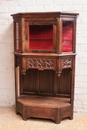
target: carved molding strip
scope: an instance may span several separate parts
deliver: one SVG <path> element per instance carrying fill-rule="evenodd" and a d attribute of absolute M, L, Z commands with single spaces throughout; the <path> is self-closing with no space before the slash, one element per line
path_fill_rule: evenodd
<path fill-rule="evenodd" d="M 71 68 L 72 66 L 72 58 L 62 58 L 62 62 L 61 60 L 62 64 L 62 68 Z"/>
<path fill-rule="evenodd" d="M 32 25 L 50 25 L 48 24 L 52 25 L 58 23 L 55 21 L 35 21 L 31 22 L 28 22 Z"/>
<path fill-rule="evenodd" d="M 43 59 L 31 58 L 27 58 L 27 69 L 30 68 L 35 68 L 40 69 L 38 68 L 49 69 L 55 69 L 56 60 L 52 59 Z"/>

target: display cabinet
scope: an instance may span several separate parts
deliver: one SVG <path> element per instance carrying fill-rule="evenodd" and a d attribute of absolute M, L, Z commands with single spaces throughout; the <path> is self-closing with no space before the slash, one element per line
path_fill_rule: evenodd
<path fill-rule="evenodd" d="M 14 23 L 14 45 L 15 67 L 15 86 L 16 108 L 16 113 L 17 113 L 21 114 L 24 120 L 28 119 L 29 118 L 39 118 L 50 119 L 54 121 L 59 124 L 62 119 L 67 118 L 73 119 L 73 111 L 74 93 L 74 89 L 75 67 L 75 58 L 76 52 L 75 54 L 76 44 L 76 19 L 78 14 L 76 13 L 51 12 L 47 12 L 43 13 L 42 12 L 38 13 L 22 13 L 12 14 L 13 19 Z"/>

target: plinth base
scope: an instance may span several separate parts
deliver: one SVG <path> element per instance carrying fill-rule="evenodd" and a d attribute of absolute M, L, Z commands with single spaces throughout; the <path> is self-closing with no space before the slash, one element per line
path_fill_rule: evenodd
<path fill-rule="evenodd" d="M 73 117 L 72 107 L 70 103 L 70 99 L 68 98 L 51 97 L 45 96 L 35 96 L 27 95 L 23 95 L 19 97 L 16 104 L 16 112 L 21 114 L 24 120 L 26 120 L 31 117 L 38 118 L 51 119 L 57 123 L 57 124 L 61 122 L 60 121 L 64 118 L 68 118 L 72 119 Z"/>

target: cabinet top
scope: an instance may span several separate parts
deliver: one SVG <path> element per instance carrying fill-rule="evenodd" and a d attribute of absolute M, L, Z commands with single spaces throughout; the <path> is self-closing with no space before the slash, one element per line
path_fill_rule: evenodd
<path fill-rule="evenodd" d="M 78 17 L 76 16 L 80 14 L 79 13 L 69 12 L 21 12 L 19 13 L 13 14 L 10 16 L 17 17 L 25 17 L 23 18 L 28 17 L 67 17 L 65 16 L 72 17 Z"/>

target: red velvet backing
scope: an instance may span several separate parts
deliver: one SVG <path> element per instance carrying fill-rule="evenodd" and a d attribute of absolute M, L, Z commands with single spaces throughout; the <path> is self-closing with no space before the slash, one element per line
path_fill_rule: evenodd
<path fill-rule="evenodd" d="M 68 52 L 72 51 L 72 38 L 73 26 L 74 25 L 71 24 L 63 26 L 62 35 L 62 52 Z"/>
<path fill-rule="evenodd" d="M 38 25 L 34 25 L 32 26 L 33 25 L 29 26 L 29 37 L 30 35 L 29 40 L 29 48 L 32 50 L 36 49 L 39 50 L 52 50 L 53 48 L 53 26 L 51 25 L 42 25 L 44 26 Z"/>
<path fill-rule="evenodd" d="M 32 50 L 36 50 L 34 49 L 39 50 L 52 50 L 53 48 L 53 29 L 52 25 L 42 25 L 44 26 L 38 25 L 33 25 L 29 26 L 29 48 Z M 68 52 L 72 51 L 72 39 L 73 25 L 71 24 L 67 25 L 65 25 L 63 26 L 62 35 L 62 52 Z"/>

